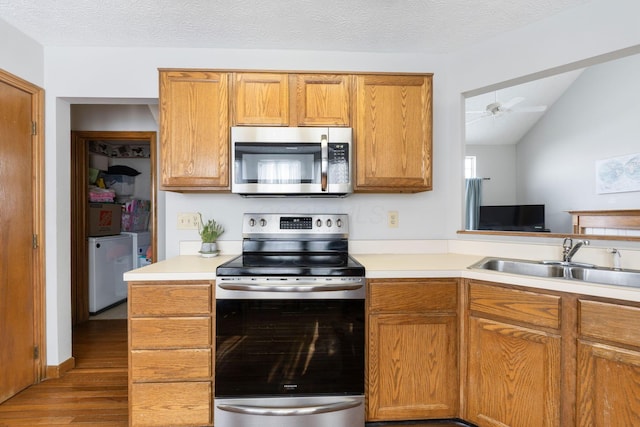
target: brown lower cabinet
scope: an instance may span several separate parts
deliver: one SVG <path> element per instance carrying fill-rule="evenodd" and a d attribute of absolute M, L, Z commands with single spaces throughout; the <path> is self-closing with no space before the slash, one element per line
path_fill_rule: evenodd
<path fill-rule="evenodd" d="M 366 375 L 367 421 L 384 421 L 461 418 L 481 427 L 603 427 L 640 426 L 640 304 L 468 279 L 443 278 L 439 279 L 369 279 L 367 305 L 367 368 Z M 129 426 L 213 426 L 215 320 L 214 283 L 205 281 L 129 282 Z"/>
<path fill-rule="evenodd" d="M 480 426 L 545 427 L 560 426 L 561 388 L 561 345 L 560 316 L 561 296 L 513 289 L 492 284 L 471 281 L 468 286 L 469 313 L 467 351 L 468 364 L 467 381 L 467 419 Z"/>
<path fill-rule="evenodd" d="M 579 304 L 579 336 L 577 354 L 578 377 L 577 384 L 577 425 L 581 427 L 630 426 L 640 425 L 640 328 L 640 308 L 626 304 L 580 299 Z"/>
<path fill-rule="evenodd" d="M 462 394 L 467 401 L 461 417 L 481 427 L 530 427 L 551 426 L 604 427 L 640 425 L 640 303 L 541 290 L 476 280 L 466 280 L 465 293 L 467 326 L 463 338 L 466 361 L 466 382 Z"/>
<path fill-rule="evenodd" d="M 129 282 L 129 426 L 213 426 L 214 315 L 213 282 L 183 282 L 172 281 L 168 282 Z"/>
<path fill-rule="evenodd" d="M 367 416 L 367 421 L 382 421 L 457 417 L 459 396 L 458 345 L 458 291 L 459 283 L 457 279 L 405 279 L 383 280 L 373 279 L 368 282 L 368 301 Z"/>

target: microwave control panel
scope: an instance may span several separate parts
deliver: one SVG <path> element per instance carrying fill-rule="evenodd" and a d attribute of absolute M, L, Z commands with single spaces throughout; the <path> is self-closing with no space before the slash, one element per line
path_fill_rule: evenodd
<path fill-rule="evenodd" d="M 329 161 L 328 170 L 328 181 L 332 184 L 344 184 L 349 183 L 349 179 L 350 175 L 349 170 L 349 145 L 345 143 L 329 143 L 328 163 Z"/>

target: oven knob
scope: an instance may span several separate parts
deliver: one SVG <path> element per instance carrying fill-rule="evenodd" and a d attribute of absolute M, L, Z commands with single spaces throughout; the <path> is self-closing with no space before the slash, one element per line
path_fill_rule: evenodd
<path fill-rule="evenodd" d="M 321 227 L 322 225 L 322 221 L 321 219 L 317 219 L 316 221 L 316 225 L 317 227 Z"/>
<path fill-rule="evenodd" d="M 331 228 L 332 226 L 332 221 L 331 219 L 327 219 L 326 223 L 327 227 Z"/>
<path fill-rule="evenodd" d="M 250 227 L 254 227 L 256 224 L 256 223 L 255 219 L 251 218 L 249 221 L 249 225 Z"/>
<path fill-rule="evenodd" d="M 342 226 L 342 221 L 341 219 L 337 219 L 336 222 L 336 226 L 339 228 L 343 227 Z"/>
<path fill-rule="evenodd" d="M 265 227 L 267 223 L 267 221 L 265 219 L 261 218 L 259 222 L 260 222 L 260 226 L 263 227 Z"/>

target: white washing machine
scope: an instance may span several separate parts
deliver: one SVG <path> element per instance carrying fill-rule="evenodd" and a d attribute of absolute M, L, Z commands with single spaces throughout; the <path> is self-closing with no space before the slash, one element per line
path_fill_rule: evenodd
<path fill-rule="evenodd" d="M 151 236 L 150 231 L 140 231 L 136 232 L 123 232 L 120 234 L 129 235 L 132 237 L 133 256 L 133 269 L 139 268 L 149 264 L 150 263 L 146 258 L 146 253 L 148 248 L 151 244 Z"/>

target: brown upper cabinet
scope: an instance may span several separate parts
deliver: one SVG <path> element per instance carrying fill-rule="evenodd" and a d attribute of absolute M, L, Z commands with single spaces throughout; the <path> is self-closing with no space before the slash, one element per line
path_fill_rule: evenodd
<path fill-rule="evenodd" d="M 354 139 L 356 143 L 356 162 L 357 168 L 355 186 L 356 192 L 420 192 L 432 189 L 432 75 L 357 75 L 356 80 L 356 118 Z"/>
<path fill-rule="evenodd" d="M 296 106 L 292 111 L 297 115 L 292 119 L 292 123 L 298 126 L 350 126 L 351 82 L 351 76 L 335 74 L 330 75 L 324 74 L 297 74 L 291 76 L 292 81 L 295 88 L 295 98 L 292 104 Z"/>
<path fill-rule="evenodd" d="M 287 74 L 264 73 L 232 73 L 232 100 L 231 104 L 232 116 L 233 125 L 280 126 L 289 126 L 289 90 Z"/>
<path fill-rule="evenodd" d="M 432 74 L 342 74 L 222 71 L 218 70 L 166 70 L 160 70 L 160 97 L 161 169 L 162 189 L 176 191 L 215 191 L 228 192 L 230 188 L 229 126 L 353 126 L 355 161 L 354 191 L 375 193 L 420 192 L 432 189 Z"/>
<path fill-rule="evenodd" d="M 350 76 L 337 74 L 308 74 L 264 73 L 254 72 L 252 73 L 233 73 L 231 94 L 232 121 L 234 125 L 261 126 L 350 126 Z"/>
<path fill-rule="evenodd" d="M 160 103 L 159 114 L 161 151 L 161 187 L 166 190 L 181 191 L 229 191 L 229 137 L 228 100 L 228 74 L 223 72 L 198 71 L 160 70 Z"/>

